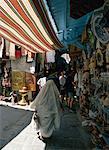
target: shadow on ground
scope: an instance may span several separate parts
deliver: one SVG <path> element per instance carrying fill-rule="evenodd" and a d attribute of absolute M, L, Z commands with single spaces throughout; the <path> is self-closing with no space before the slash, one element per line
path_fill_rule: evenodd
<path fill-rule="evenodd" d="M 21 132 L 26 126 L 30 123 L 31 119 L 33 113 L 29 111 L 21 109 L 11 107 L 7 106 L 5 106 L 1 105 L 0 108 L 0 149 L 4 147 L 7 144 Z"/>
<path fill-rule="evenodd" d="M 89 134 L 82 128 L 80 120 L 78 118 L 77 113 L 72 112 L 72 114 L 70 111 L 70 114 L 68 109 L 65 109 L 65 110 L 62 117 L 61 125 L 61 129 L 58 131 L 54 132 L 53 136 L 49 139 L 45 141 L 46 145 L 45 150 L 89 150 L 93 149 L 91 147 L 91 143 Z"/>

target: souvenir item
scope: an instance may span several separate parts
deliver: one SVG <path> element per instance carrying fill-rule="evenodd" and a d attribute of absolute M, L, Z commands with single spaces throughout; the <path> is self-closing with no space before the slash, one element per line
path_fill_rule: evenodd
<path fill-rule="evenodd" d="M 87 41 L 88 37 L 87 33 L 87 29 L 85 27 L 84 33 L 83 31 L 81 42 L 83 42 Z"/>
<path fill-rule="evenodd" d="M 29 91 L 36 91 L 36 79 L 34 75 L 30 73 L 27 73 L 26 71 L 25 76 L 25 82 L 27 87 Z"/>
<path fill-rule="evenodd" d="M 12 90 L 17 91 L 21 89 L 22 89 L 23 86 L 25 86 L 25 72 L 19 71 L 12 71 Z"/>
<path fill-rule="evenodd" d="M 106 64 L 107 70 L 109 73 L 109 44 L 107 44 L 106 53 Z"/>
<path fill-rule="evenodd" d="M 103 55 L 101 51 L 101 49 L 97 49 L 96 56 L 97 65 L 100 66 L 104 65 L 103 64 Z"/>
<path fill-rule="evenodd" d="M 9 52 L 10 42 L 9 41 L 5 39 L 6 52 L 6 56 L 9 56 Z"/>
<path fill-rule="evenodd" d="M 96 65 L 96 61 L 94 56 L 92 56 L 90 60 L 89 69 L 90 67 L 90 73 L 93 74 L 94 74 L 95 69 Z"/>
<path fill-rule="evenodd" d="M 21 91 L 20 89 L 19 92 L 20 93 L 22 97 L 20 101 L 18 103 L 19 105 L 24 106 L 28 103 L 27 102 L 25 98 L 25 96 L 26 96 L 28 91 L 27 87 L 22 87 Z"/>
<path fill-rule="evenodd" d="M 105 106 L 109 106 L 109 95 L 108 95 L 103 102 L 104 107 Z"/>
<path fill-rule="evenodd" d="M 109 42 L 109 33 L 106 27 L 104 26 L 107 26 L 108 22 L 108 17 L 109 7 L 109 3 L 107 0 L 104 5 L 104 6 L 99 9 L 94 11 L 94 13 L 92 17 L 92 30 L 94 34 L 96 37 L 100 42 L 105 44 Z"/>

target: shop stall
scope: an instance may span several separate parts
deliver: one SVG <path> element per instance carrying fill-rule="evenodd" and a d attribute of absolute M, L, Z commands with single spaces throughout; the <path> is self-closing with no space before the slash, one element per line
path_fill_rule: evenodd
<path fill-rule="evenodd" d="M 109 15 L 108 17 L 109 11 L 109 7 L 108 3 L 109 2 L 105 3 L 103 7 L 95 11 L 86 27 L 85 30 L 82 35 L 82 43 L 84 44 L 83 57 L 84 61 L 84 65 L 82 70 L 83 72 L 83 76 L 82 83 L 83 89 L 81 89 L 81 92 L 79 100 L 80 102 L 80 113 L 82 117 L 82 125 L 87 127 L 91 135 L 92 143 L 97 147 L 102 149 L 108 146 L 109 144 L 109 53 Z"/>

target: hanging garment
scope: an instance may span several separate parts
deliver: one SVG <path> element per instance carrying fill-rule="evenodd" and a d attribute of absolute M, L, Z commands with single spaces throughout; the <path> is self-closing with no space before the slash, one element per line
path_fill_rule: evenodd
<path fill-rule="evenodd" d="M 96 56 L 97 65 L 100 66 L 104 65 L 103 64 L 103 55 L 101 51 L 101 49 L 97 49 Z"/>
<path fill-rule="evenodd" d="M 6 51 L 6 56 L 9 56 L 9 54 L 10 42 L 9 41 L 5 39 Z"/>
<path fill-rule="evenodd" d="M 4 40 L 1 36 L 0 39 L 0 58 L 2 58 L 3 54 L 4 42 Z"/>
<path fill-rule="evenodd" d="M 109 72 L 109 42 L 106 47 L 106 64 L 107 72 Z"/>
<path fill-rule="evenodd" d="M 96 45 L 96 49 L 100 49 L 101 48 L 100 43 L 99 39 L 98 41 L 97 39 Z"/>
<path fill-rule="evenodd" d="M 21 46 L 19 46 L 15 45 L 15 57 L 18 58 L 16 59 L 21 58 L 22 55 L 21 50 Z"/>
<path fill-rule="evenodd" d="M 26 56 L 27 54 L 27 50 L 23 47 L 21 47 L 21 50 L 22 56 Z"/>
<path fill-rule="evenodd" d="M 10 59 L 15 60 L 15 44 L 11 42 L 10 41 L 9 54 Z"/>
<path fill-rule="evenodd" d="M 40 71 L 44 70 L 45 60 L 45 53 L 41 53 L 40 56 Z"/>
<path fill-rule="evenodd" d="M 106 62 L 109 66 L 109 44 L 107 44 L 106 53 Z"/>
<path fill-rule="evenodd" d="M 85 26 L 84 33 L 83 31 L 81 41 L 82 43 L 88 40 L 87 29 Z"/>
<path fill-rule="evenodd" d="M 11 83 L 9 78 L 4 78 L 2 81 L 2 86 L 5 87 L 11 87 Z"/>
<path fill-rule="evenodd" d="M 46 52 L 46 55 L 47 63 L 54 63 L 55 61 L 55 51 L 50 51 L 52 52 Z"/>

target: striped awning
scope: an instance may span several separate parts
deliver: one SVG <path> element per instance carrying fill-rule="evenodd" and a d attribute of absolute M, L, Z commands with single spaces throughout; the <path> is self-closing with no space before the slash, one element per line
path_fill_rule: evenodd
<path fill-rule="evenodd" d="M 58 49 L 63 47 L 63 45 L 62 45 L 57 37 L 49 18 L 44 4 L 43 1 L 44 0 L 0 0 L 0 10 L 1 8 L 0 17 L 0 35 L 11 42 L 12 42 L 23 47 L 32 52 L 38 52 L 42 53 L 46 51 L 50 51 L 54 49 Z"/>

